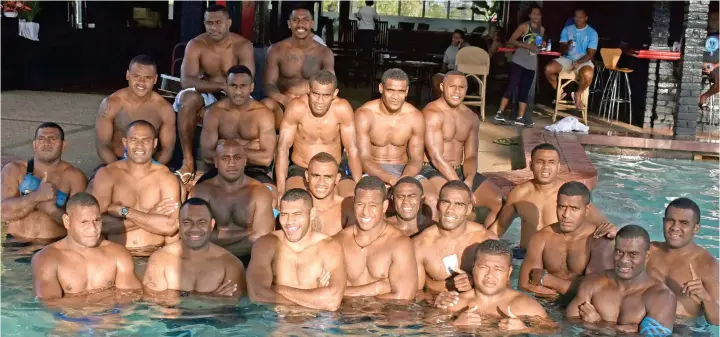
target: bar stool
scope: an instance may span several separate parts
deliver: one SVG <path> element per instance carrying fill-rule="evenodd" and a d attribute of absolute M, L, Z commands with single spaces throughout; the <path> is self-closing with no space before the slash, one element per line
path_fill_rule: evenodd
<path fill-rule="evenodd" d="M 592 108 L 593 104 L 598 104 L 598 99 L 597 94 L 600 94 L 601 97 L 606 80 L 605 75 L 605 68 L 603 63 L 596 60 L 592 60 L 595 69 L 594 74 L 593 81 L 590 87 L 590 102 L 589 104 Z"/>
<path fill-rule="evenodd" d="M 579 81 L 576 73 L 573 69 L 561 71 L 558 75 L 558 83 L 556 93 L 556 100 L 555 109 L 553 115 L 553 123 L 555 122 L 558 110 L 567 109 L 577 109 L 573 100 L 561 99 L 565 87 L 575 81 L 579 86 Z M 587 112 L 588 108 L 589 90 L 585 90 L 581 98 L 582 102 L 585 103 L 584 108 L 580 110 L 584 122 L 587 126 L 588 122 Z"/>
<path fill-rule="evenodd" d="M 631 92 L 628 74 L 634 71 L 628 68 L 616 68 L 617 64 L 622 53 L 622 50 L 618 48 L 602 48 L 600 51 L 605 68 L 609 71 L 609 76 L 603 90 L 600 106 L 600 117 L 604 118 L 605 114 L 612 125 L 613 111 L 615 116 L 615 121 L 619 120 L 620 104 L 627 104 L 629 118 L 629 122 L 632 126 L 632 107 Z"/>
<path fill-rule="evenodd" d="M 720 113 L 720 94 L 714 94 L 708 99 L 707 104 L 708 104 L 707 109 L 699 109 L 699 118 L 698 122 L 701 128 L 701 132 L 706 132 L 706 128 L 709 127 L 709 131 L 716 131 L 718 130 L 716 126 L 720 124 L 720 120 L 718 120 Z M 702 90 L 703 92 L 707 90 L 708 86 L 712 85 L 708 76 L 704 74 L 701 81 Z"/>

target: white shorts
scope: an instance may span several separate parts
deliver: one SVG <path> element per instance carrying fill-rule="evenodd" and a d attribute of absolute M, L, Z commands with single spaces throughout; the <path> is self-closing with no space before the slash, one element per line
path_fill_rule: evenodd
<path fill-rule="evenodd" d="M 572 69 L 572 64 L 574 61 L 568 58 L 563 57 L 560 57 L 553 60 L 558 63 L 562 66 L 562 70 L 565 71 Z M 592 68 L 590 69 L 594 69 L 594 65 L 591 59 L 587 61 L 579 64 L 577 68 L 573 70 L 577 73 L 582 67 L 588 66 Z"/>
<path fill-rule="evenodd" d="M 176 113 L 179 112 L 181 104 L 180 100 L 181 94 L 187 91 L 196 91 L 196 89 L 194 88 L 187 88 L 182 90 L 176 95 L 175 100 L 173 104 L 173 108 Z M 203 98 L 204 102 L 204 106 L 208 106 L 218 101 L 218 99 L 211 93 L 200 93 Z"/>

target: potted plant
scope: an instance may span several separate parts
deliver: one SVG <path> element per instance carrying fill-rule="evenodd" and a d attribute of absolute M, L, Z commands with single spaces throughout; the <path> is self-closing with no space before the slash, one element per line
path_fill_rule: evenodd
<path fill-rule="evenodd" d="M 27 11 L 31 9 L 22 2 L 18 1 L 3 1 L 1 5 L 4 17 L 14 18 L 17 17 L 19 12 Z"/>

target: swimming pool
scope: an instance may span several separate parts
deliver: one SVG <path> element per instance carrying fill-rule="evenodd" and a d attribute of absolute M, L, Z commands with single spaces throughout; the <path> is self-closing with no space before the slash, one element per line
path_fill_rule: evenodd
<path fill-rule="evenodd" d="M 434 318 L 429 315 L 430 310 L 425 303 L 403 305 L 364 299 L 345 301 L 338 312 L 330 313 L 305 310 L 272 309 L 266 306 L 249 304 L 245 298 L 239 306 L 225 306 L 189 300 L 175 309 L 166 309 L 153 304 L 143 302 L 114 308 L 88 308 L 99 314 L 90 315 L 95 321 L 66 319 L 46 309 L 32 298 L 30 258 L 19 249 L 5 247 L 2 254 L 1 315 L 2 321 L 0 327 L 3 336 L 140 336 L 337 336 L 341 335 L 412 336 L 454 336 L 467 335 L 467 331 L 460 331 L 449 325 L 444 317 Z M 716 257 L 720 256 L 719 202 L 720 186 L 718 182 L 720 171 L 715 163 L 663 160 L 648 160 L 635 157 L 622 157 L 590 153 L 590 158 L 599 170 L 599 184 L 593 192 L 593 200 L 613 222 L 620 226 L 631 223 L 641 225 L 648 229 L 653 240 L 662 240 L 661 219 L 664 208 L 672 199 L 683 196 L 690 197 L 699 204 L 703 212 L 702 227 L 696 241 Z M 717 329 L 701 320 L 679 320 L 675 331 L 682 330 L 682 336 L 719 336 Z M 577 336 L 582 334 L 582 327 L 564 323 L 554 336 Z M 519 220 L 516 220 L 505 237 L 516 243 L 519 238 Z M 557 322 L 562 320 L 563 311 L 553 305 L 547 305 L 548 312 Z M 136 261 L 138 275 L 143 273 L 147 259 Z M 518 261 L 514 261 L 513 286 L 517 286 Z M 491 329 L 477 330 L 484 336 L 498 334 Z M 78 317 L 78 313 L 68 312 L 64 317 Z"/>

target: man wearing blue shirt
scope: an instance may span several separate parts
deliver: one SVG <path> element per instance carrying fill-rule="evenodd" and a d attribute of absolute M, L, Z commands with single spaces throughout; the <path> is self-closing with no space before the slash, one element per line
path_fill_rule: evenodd
<path fill-rule="evenodd" d="M 561 50 L 565 55 L 552 61 L 546 66 L 545 74 L 553 89 L 557 89 L 557 75 L 562 71 L 573 69 L 579 76 L 579 87 L 575 96 L 575 104 L 578 109 L 583 109 L 586 102 L 582 102 L 581 98 L 584 92 L 592 82 L 594 72 L 594 67 L 592 60 L 596 52 L 598 44 L 598 35 L 596 31 L 587 24 L 587 13 L 582 9 L 576 9 L 574 17 L 574 25 L 566 26 L 562 31 L 560 40 Z"/>

